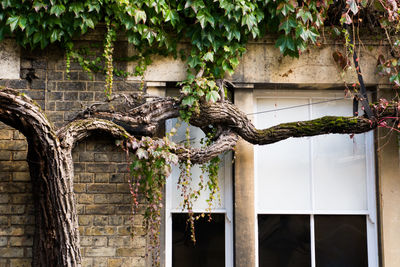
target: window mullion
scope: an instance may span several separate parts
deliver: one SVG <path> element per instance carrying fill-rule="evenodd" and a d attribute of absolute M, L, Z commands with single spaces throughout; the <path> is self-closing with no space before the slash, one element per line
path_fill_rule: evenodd
<path fill-rule="evenodd" d="M 316 265 L 315 245 L 315 233 L 314 220 L 314 216 L 312 213 L 310 216 L 310 238 L 311 262 L 311 267 L 315 267 Z"/>
<path fill-rule="evenodd" d="M 314 149 L 313 138 L 308 137 L 309 139 L 309 146 L 310 154 L 309 152 L 310 158 L 309 157 L 310 177 L 310 187 L 311 197 L 310 195 L 311 201 L 311 214 L 313 215 L 315 211 L 315 190 L 314 171 Z M 310 97 L 309 102 L 309 120 L 313 119 L 312 114 L 313 110 L 312 109 L 312 100 Z"/>
<path fill-rule="evenodd" d="M 314 170 L 314 153 L 313 138 L 309 138 L 310 160 L 309 159 L 310 169 L 310 184 L 311 188 L 310 190 L 311 194 L 310 199 L 311 197 L 311 204 L 310 225 L 310 241 L 311 261 L 311 267 L 315 267 L 316 265 L 315 244 L 315 229 L 314 224 L 315 202 L 315 191 Z M 310 98 L 309 101 L 309 120 L 313 119 L 312 112 L 313 112 L 312 107 L 312 98 Z"/>

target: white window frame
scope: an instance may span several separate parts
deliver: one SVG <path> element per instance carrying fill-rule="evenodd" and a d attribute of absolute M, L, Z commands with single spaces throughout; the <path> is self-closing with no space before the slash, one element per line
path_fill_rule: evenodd
<path fill-rule="evenodd" d="M 258 226 L 258 215 L 274 214 L 281 215 L 310 215 L 310 233 L 311 267 L 316 267 L 315 250 L 315 240 L 314 215 L 366 215 L 367 244 L 368 262 L 368 267 L 379 267 L 377 216 L 376 213 L 376 198 L 374 144 L 374 134 L 372 130 L 365 134 L 366 171 L 367 197 L 367 210 L 363 211 L 358 210 L 354 211 L 349 210 L 343 211 L 339 210 L 321 211 L 316 211 L 314 198 L 315 192 L 315 188 L 313 180 L 313 168 L 310 168 L 311 172 L 311 198 L 312 210 L 286 210 L 276 211 L 260 210 L 257 205 L 257 190 L 254 190 L 255 216 L 255 257 L 256 267 L 260 266 L 259 265 Z M 303 99 L 310 99 L 309 104 L 312 99 L 322 98 L 320 99 L 338 98 L 343 97 L 343 91 L 310 91 L 276 90 L 254 90 L 254 104 L 258 99 L 265 98 L 280 98 Z M 257 152 L 255 149 L 254 156 L 254 188 L 256 189 L 258 185 L 258 169 Z M 308 113 L 312 115 L 312 105 L 309 105 Z M 257 113 L 257 105 L 255 103 L 253 113 Z M 313 149 L 311 149 L 310 158 L 313 159 Z M 254 121 L 257 121 L 257 115 L 254 115 Z M 313 146 L 312 138 L 309 146 Z M 312 160 L 310 160 L 310 167 L 312 167 Z"/>
<path fill-rule="evenodd" d="M 225 154 L 222 158 L 224 162 L 224 168 L 220 168 L 220 171 L 223 171 L 224 183 L 224 199 L 220 199 L 225 203 L 225 208 L 220 208 L 212 209 L 211 213 L 225 214 L 225 267 L 233 267 L 234 263 L 233 252 L 234 249 L 233 244 L 233 197 L 232 174 L 232 153 L 230 152 Z M 165 251 L 165 267 L 172 267 L 172 213 L 187 213 L 187 211 L 180 209 L 174 209 L 172 203 L 173 188 L 178 185 L 172 183 L 170 177 L 166 180 L 165 207 L 165 245 L 164 243 Z M 166 129 L 171 129 L 173 126 L 171 120 L 166 120 Z M 197 213 L 208 212 L 201 209 L 194 209 L 193 212 Z"/>

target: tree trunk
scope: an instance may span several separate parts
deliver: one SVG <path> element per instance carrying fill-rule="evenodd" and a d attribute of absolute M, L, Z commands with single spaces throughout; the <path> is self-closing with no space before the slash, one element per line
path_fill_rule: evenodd
<path fill-rule="evenodd" d="M 33 266 L 80 266 L 79 236 L 76 210 L 73 193 L 73 168 L 71 155 L 62 151 L 59 153 L 53 153 L 57 151 L 52 146 L 44 147 L 34 142 L 29 142 L 27 159 L 30 171 L 32 183 L 35 212 L 35 231 L 33 247 Z"/>
<path fill-rule="evenodd" d="M 38 106 L 33 103 L 30 99 L 14 91 L 8 90 L 0 90 L 0 121 L 1 121 L 18 130 L 25 135 L 28 143 L 28 153 L 27 157 L 33 186 L 33 195 L 35 211 L 35 230 L 33 246 L 33 257 L 32 266 L 44 266 L 48 267 L 63 266 L 81 266 L 81 260 L 79 245 L 79 236 L 76 210 L 73 193 L 73 169 L 71 153 L 61 149 L 60 143 L 52 127 Z"/>

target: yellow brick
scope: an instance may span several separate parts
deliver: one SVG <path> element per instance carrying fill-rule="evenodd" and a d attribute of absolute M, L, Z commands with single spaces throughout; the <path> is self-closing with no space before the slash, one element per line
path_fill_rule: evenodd
<path fill-rule="evenodd" d="M 84 226 L 92 224 L 93 220 L 93 216 L 89 215 L 79 215 L 78 217 L 78 221 L 79 225 L 80 225 Z"/>
<path fill-rule="evenodd" d="M 115 233 L 116 232 L 114 227 L 107 226 L 101 227 L 87 227 L 85 231 L 85 234 L 88 235 L 114 235 Z"/>
<path fill-rule="evenodd" d="M 10 263 L 10 267 L 30 267 L 31 265 L 31 260 L 29 259 L 11 259 Z"/>
<path fill-rule="evenodd" d="M 145 249 L 143 248 L 135 249 L 137 248 L 117 248 L 116 255 L 119 256 L 127 257 L 140 256 L 145 255 Z"/>
<path fill-rule="evenodd" d="M 78 202 L 82 204 L 89 204 L 93 203 L 94 197 L 94 195 L 88 194 L 81 194 L 77 195 L 78 197 Z"/>
<path fill-rule="evenodd" d="M 108 259 L 108 267 L 121 267 L 122 265 L 122 259 Z"/>
<path fill-rule="evenodd" d="M 74 184 L 74 192 L 78 193 L 85 192 L 86 192 L 86 184 Z"/>

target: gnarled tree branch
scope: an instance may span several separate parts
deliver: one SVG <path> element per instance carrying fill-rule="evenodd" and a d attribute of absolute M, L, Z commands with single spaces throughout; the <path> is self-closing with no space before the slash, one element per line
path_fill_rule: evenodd
<path fill-rule="evenodd" d="M 94 118 L 91 119 L 77 120 L 70 123 L 58 130 L 57 134 L 60 140 L 61 146 L 70 153 L 75 144 L 88 137 L 92 134 L 101 132 L 111 136 L 116 139 L 129 140 L 133 138 L 127 131 L 120 126 L 110 121 Z M 170 151 L 174 153 L 178 156 L 180 160 L 185 160 L 189 158 L 193 164 L 201 164 L 206 162 L 224 152 L 232 150 L 237 143 L 238 137 L 235 133 L 229 130 L 224 130 L 212 144 L 203 148 L 187 148 L 182 145 L 179 145 L 174 149 Z"/>
<path fill-rule="evenodd" d="M 185 160 L 190 158 L 191 162 L 195 164 L 200 164 L 204 163 L 221 154 L 222 153 L 233 150 L 238 140 L 238 135 L 230 130 L 224 130 L 214 142 L 210 145 L 206 147 L 202 148 L 192 148 L 190 149 L 181 147 L 172 152 L 177 154 L 180 160 Z"/>
<path fill-rule="evenodd" d="M 227 101 L 210 104 L 208 103 L 201 103 L 199 114 L 194 114 L 189 122 L 193 125 L 202 128 L 211 125 L 225 129 L 229 129 L 250 143 L 262 145 L 277 142 L 292 137 L 299 137 L 312 136 L 324 134 L 347 134 L 367 132 L 377 127 L 380 120 L 385 117 L 398 117 L 398 112 L 397 105 L 390 106 L 385 108 L 372 106 L 371 108 L 375 115 L 375 120 L 370 120 L 364 117 L 342 117 L 328 116 L 309 121 L 305 121 L 282 124 L 265 129 L 257 129 L 246 115 L 242 112 L 232 103 Z M 163 123 L 167 119 L 178 117 L 180 100 L 171 98 L 160 99 L 140 105 L 124 113 L 119 111 L 105 110 L 92 112 L 91 116 L 100 118 L 110 120 L 123 127 L 133 134 L 142 133 L 146 133 L 149 135 L 155 135 L 156 131 Z"/>
<path fill-rule="evenodd" d="M 57 135 L 63 148 L 71 152 L 75 144 L 87 138 L 95 133 L 104 133 L 110 135 L 117 139 L 129 140 L 133 137 L 123 128 L 110 121 L 101 119 L 94 118 L 92 119 L 76 120 L 59 129 L 57 132 Z"/>

